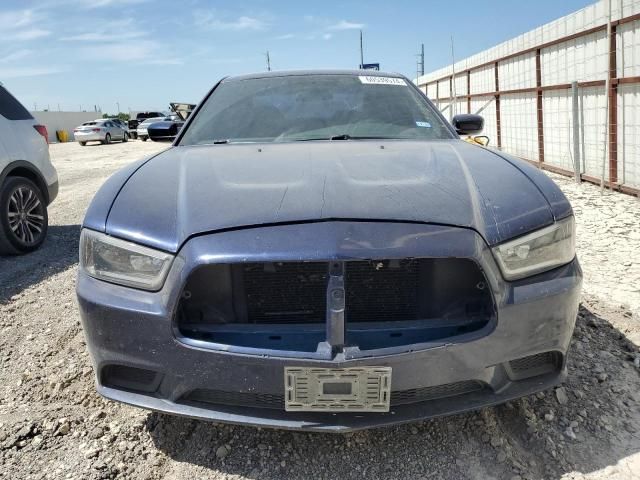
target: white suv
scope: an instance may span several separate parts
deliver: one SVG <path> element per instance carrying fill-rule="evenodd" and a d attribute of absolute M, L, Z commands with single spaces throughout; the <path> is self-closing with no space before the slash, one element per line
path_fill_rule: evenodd
<path fill-rule="evenodd" d="M 37 249 L 45 239 L 48 226 L 47 207 L 58 194 L 58 180 L 57 173 L 50 160 L 46 126 L 38 125 L 30 113 L 0 84 L 0 255 L 27 253 Z"/>

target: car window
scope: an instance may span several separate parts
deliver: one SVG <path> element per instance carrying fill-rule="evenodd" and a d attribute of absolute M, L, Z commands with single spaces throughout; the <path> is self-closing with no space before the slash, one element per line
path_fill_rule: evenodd
<path fill-rule="evenodd" d="M 332 75 L 300 75 L 292 76 L 257 78 L 222 82 L 207 100 L 191 123 L 180 142 L 181 145 L 206 144 L 221 140 L 245 142 L 252 141 L 268 142 L 314 140 L 325 140 L 335 136 L 406 139 L 434 139 L 453 138 L 453 134 L 426 99 L 404 79 L 378 76 Z"/>
<path fill-rule="evenodd" d="M 96 125 L 98 123 L 96 122 L 86 122 L 81 125 L 86 126 Z"/>
<path fill-rule="evenodd" d="M 7 91 L 4 87 L 0 86 L 0 115 L 10 120 L 22 120 L 33 119 L 33 118 L 29 111 L 24 108 L 21 103 Z"/>

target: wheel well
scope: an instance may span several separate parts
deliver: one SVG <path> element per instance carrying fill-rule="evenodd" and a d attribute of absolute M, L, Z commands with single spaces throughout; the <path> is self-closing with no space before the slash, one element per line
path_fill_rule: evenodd
<path fill-rule="evenodd" d="M 21 177 L 26 178 L 32 181 L 38 187 L 48 203 L 49 201 L 49 192 L 47 187 L 44 181 L 40 175 L 32 170 L 28 168 L 21 166 L 12 169 L 6 174 L 4 178 L 0 177 L 3 183 L 5 178 L 12 177 Z"/>

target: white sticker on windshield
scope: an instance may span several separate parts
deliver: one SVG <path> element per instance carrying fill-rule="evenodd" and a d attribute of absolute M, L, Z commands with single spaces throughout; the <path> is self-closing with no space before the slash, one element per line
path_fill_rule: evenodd
<path fill-rule="evenodd" d="M 431 128 L 431 124 L 429 122 L 421 121 L 416 121 L 416 126 L 426 128 Z"/>
<path fill-rule="evenodd" d="M 389 77 L 373 76 L 359 76 L 361 83 L 365 84 L 386 85 L 407 86 L 406 82 L 400 78 Z"/>

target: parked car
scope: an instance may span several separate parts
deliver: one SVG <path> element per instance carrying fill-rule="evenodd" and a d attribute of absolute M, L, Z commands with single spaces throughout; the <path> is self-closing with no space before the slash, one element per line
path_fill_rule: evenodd
<path fill-rule="evenodd" d="M 128 140 L 132 138 L 132 133 L 128 125 L 128 123 L 123 120 L 119 118 L 109 118 L 107 119 L 111 121 L 122 128 L 125 132 L 127 139 Z"/>
<path fill-rule="evenodd" d="M 132 119 L 128 120 L 128 126 L 133 135 L 132 138 L 137 138 L 137 129 L 140 123 L 147 119 L 152 118 L 163 117 L 167 115 L 163 112 L 149 111 L 146 112 L 140 112 L 136 113 L 136 117 Z"/>
<path fill-rule="evenodd" d="M 173 141 L 183 126 L 185 122 L 176 116 L 172 116 L 170 120 L 165 119 L 161 121 L 150 123 L 147 127 L 147 133 L 150 139 L 154 141 Z"/>
<path fill-rule="evenodd" d="M 105 144 L 109 144 L 113 140 L 120 140 L 127 143 L 129 136 L 124 127 L 110 119 L 99 119 L 97 120 L 83 123 L 82 125 L 74 129 L 74 138 L 78 141 L 81 146 L 85 146 L 89 141 L 96 141 Z"/>
<path fill-rule="evenodd" d="M 574 220 L 571 205 L 552 180 L 533 166 L 507 154 L 463 141 L 459 136 L 479 133 L 483 123 L 481 116 L 454 117 L 452 127 L 411 80 L 396 74 L 355 71 L 275 72 L 226 78 L 213 88 L 189 118 L 170 149 L 129 166 L 109 179 L 92 201 L 82 226 L 77 292 L 84 331 L 97 373 L 97 391 L 108 398 L 150 409 L 217 421 L 294 429 L 338 432 L 415 420 L 493 405 L 546 389 L 566 378 L 566 359 L 581 293 L 582 273 L 574 250 Z"/>
<path fill-rule="evenodd" d="M 147 126 L 147 133 L 150 139 L 154 141 L 173 141 L 189 116 L 196 106 L 195 104 L 181 103 L 174 102 L 169 104 L 174 115 L 169 116 L 170 119 L 165 118 L 163 121 L 155 122 Z"/>
<path fill-rule="evenodd" d="M 58 191 L 58 175 L 50 160 L 48 145 L 48 133 L 46 127 L 37 123 L 27 109 L 0 84 L 0 255 L 28 253 L 38 248 L 46 238 L 48 227 L 47 207 L 56 198 Z"/>
<path fill-rule="evenodd" d="M 140 123 L 137 128 L 137 138 L 143 141 L 148 141 L 149 137 L 147 130 L 148 126 L 156 122 L 164 121 L 170 117 L 163 116 L 159 117 L 149 118 Z"/>

